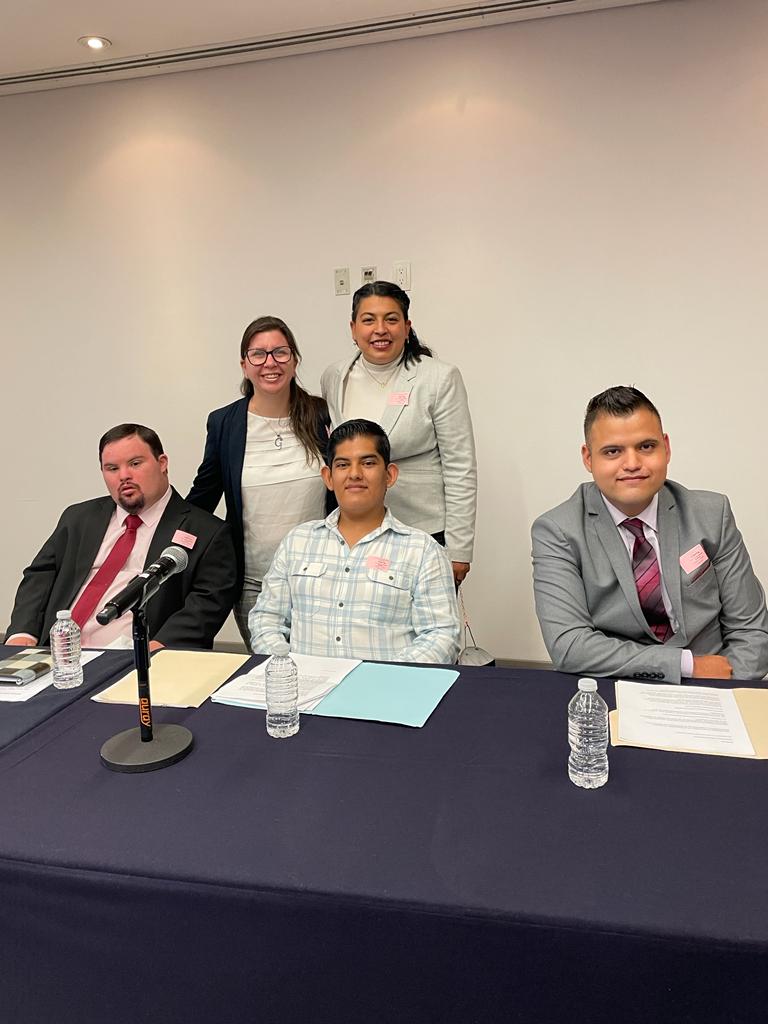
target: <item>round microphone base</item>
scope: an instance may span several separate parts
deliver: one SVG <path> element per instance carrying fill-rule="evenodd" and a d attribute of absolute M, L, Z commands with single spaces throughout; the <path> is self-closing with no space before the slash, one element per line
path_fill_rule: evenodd
<path fill-rule="evenodd" d="M 100 756 L 103 765 L 113 771 L 127 773 L 147 772 L 170 766 L 181 760 L 191 751 L 193 744 L 193 735 L 186 727 L 173 724 L 161 724 L 153 726 L 153 740 L 142 743 L 140 727 L 136 727 L 120 732 L 106 741 L 101 747 Z"/>

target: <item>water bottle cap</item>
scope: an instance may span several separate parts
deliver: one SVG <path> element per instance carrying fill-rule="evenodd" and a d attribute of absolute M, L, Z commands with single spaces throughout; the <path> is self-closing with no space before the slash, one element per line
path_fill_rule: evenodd
<path fill-rule="evenodd" d="M 585 692 L 596 692 L 598 687 L 596 680 L 589 678 L 580 678 L 578 684 L 578 690 Z"/>
<path fill-rule="evenodd" d="M 67 619 L 71 619 L 71 610 L 61 610 L 57 612 L 57 620 Z"/>

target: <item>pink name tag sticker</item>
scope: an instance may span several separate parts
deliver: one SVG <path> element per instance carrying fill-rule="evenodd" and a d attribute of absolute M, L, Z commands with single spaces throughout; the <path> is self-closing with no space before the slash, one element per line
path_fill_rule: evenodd
<path fill-rule="evenodd" d="M 390 567 L 390 560 L 386 558 L 374 556 L 368 556 L 366 564 L 369 569 L 374 569 L 384 571 L 388 570 Z"/>
<path fill-rule="evenodd" d="M 688 575 L 692 572 L 709 559 L 701 544 L 697 544 L 682 555 L 681 554 L 679 561 L 682 568 Z"/>
<path fill-rule="evenodd" d="M 180 530 L 176 530 L 172 538 L 172 544 L 178 544 L 190 550 L 194 547 L 197 537 L 187 532 Z"/>
<path fill-rule="evenodd" d="M 393 406 L 407 406 L 409 402 L 409 392 L 404 392 L 391 392 L 388 397 L 388 405 Z"/>

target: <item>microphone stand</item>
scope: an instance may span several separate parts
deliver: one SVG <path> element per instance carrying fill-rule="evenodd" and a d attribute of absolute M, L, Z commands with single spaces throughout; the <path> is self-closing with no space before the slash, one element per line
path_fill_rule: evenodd
<path fill-rule="evenodd" d="M 116 772 L 133 773 L 152 771 L 169 766 L 183 759 L 192 749 L 193 735 L 186 727 L 174 724 L 159 724 L 153 728 L 149 672 L 150 666 L 149 641 L 145 610 L 145 605 L 154 592 L 147 594 L 145 589 L 132 610 L 134 657 L 138 682 L 139 726 L 121 732 L 108 739 L 101 747 L 100 758 L 105 767 Z"/>

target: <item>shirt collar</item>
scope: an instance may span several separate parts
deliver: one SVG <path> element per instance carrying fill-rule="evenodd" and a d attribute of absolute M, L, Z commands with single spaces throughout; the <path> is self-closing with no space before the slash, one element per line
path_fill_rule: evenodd
<path fill-rule="evenodd" d="M 617 526 L 621 525 L 627 518 L 635 518 L 640 520 L 649 527 L 656 533 L 658 532 L 657 521 L 658 523 L 658 491 L 653 497 L 648 506 L 640 513 L 637 516 L 629 517 L 613 505 L 601 491 L 601 496 L 611 517 Z"/>
<path fill-rule="evenodd" d="M 144 508 L 137 513 L 131 513 L 122 508 L 120 505 L 116 505 L 116 516 L 117 522 L 120 526 L 124 525 L 126 519 L 129 514 L 139 514 L 143 524 L 154 530 L 166 509 L 172 495 L 172 488 L 169 484 L 163 496 L 150 506 Z"/>
<path fill-rule="evenodd" d="M 384 518 L 380 526 L 361 539 L 365 541 L 374 539 L 388 530 L 398 533 L 405 534 L 409 532 L 408 528 L 393 516 L 390 510 L 386 507 Z M 337 507 L 323 520 L 316 521 L 313 525 L 315 530 L 327 529 L 333 532 L 340 537 L 342 537 L 338 530 L 338 523 L 341 509 Z"/>

